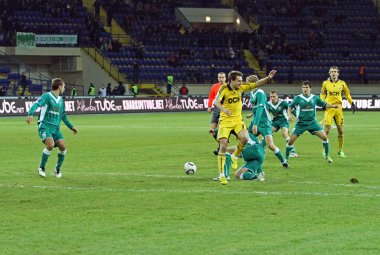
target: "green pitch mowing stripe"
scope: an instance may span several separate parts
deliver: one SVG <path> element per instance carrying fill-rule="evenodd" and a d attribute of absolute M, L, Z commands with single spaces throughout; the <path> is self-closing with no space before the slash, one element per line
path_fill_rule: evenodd
<path fill-rule="evenodd" d="M 277 158 L 268 150 L 263 168 L 266 174 L 266 182 L 238 181 L 234 177 L 226 187 L 211 179 L 217 175 L 217 161 L 212 152 L 218 145 L 208 133 L 210 116 L 207 112 L 190 113 L 161 113 L 69 116 L 72 123 L 78 127 L 80 133 L 73 135 L 65 126 L 61 127 L 67 146 L 67 157 L 62 168 L 62 179 L 55 178 L 53 171 L 57 158 L 57 149 L 53 151 L 47 164 L 47 178 L 40 178 L 36 172 L 43 147 L 37 135 L 36 118 L 33 126 L 27 126 L 24 118 L 0 118 L 0 222 L 0 254 L 185 254 L 286 254 L 333 254 L 343 255 L 380 254 L 379 236 L 380 182 L 378 138 L 380 125 L 380 112 L 345 112 L 345 151 L 348 158 L 339 158 L 337 154 L 337 130 L 332 128 L 329 138 L 333 163 L 328 165 L 321 155 L 322 144 L 319 139 L 306 133 L 299 138 L 296 144 L 299 157 L 290 159 L 290 170 L 283 169 Z M 186 175 L 183 169 L 184 163 L 191 161 L 197 165 L 196 175 Z M 276 133 L 273 140 L 282 151 L 286 147 L 281 134 Z M 355 185 L 349 182 L 354 177 L 360 182 Z M 323 119 L 320 111 L 317 118 Z M 232 138 L 230 143 L 235 144 L 236 140 Z"/>

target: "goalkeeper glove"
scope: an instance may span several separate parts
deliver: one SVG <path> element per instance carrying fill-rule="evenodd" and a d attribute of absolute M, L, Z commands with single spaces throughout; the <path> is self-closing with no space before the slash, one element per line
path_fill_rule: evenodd
<path fill-rule="evenodd" d="M 353 115 L 356 111 L 356 106 L 354 102 L 352 102 L 351 107 L 351 108 L 353 112 Z"/>

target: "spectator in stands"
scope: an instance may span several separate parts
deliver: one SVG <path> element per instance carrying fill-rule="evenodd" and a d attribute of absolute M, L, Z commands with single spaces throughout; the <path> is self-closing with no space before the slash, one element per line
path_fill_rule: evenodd
<path fill-rule="evenodd" d="M 215 80 L 214 76 L 215 78 L 216 74 L 215 76 L 216 69 L 215 71 L 215 65 L 213 64 L 211 64 L 210 69 L 210 81 L 213 85 Z"/>
<path fill-rule="evenodd" d="M 107 95 L 107 91 L 105 87 L 104 86 L 103 84 L 102 87 L 99 89 L 98 94 L 101 98 L 105 98 Z"/>
<path fill-rule="evenodd" d="M 106 94 L 107 96 L 111 96 L 112 94 L 112 92 L 111 83 L 108 83 L 106 90 Z"/>
<path fill-rule="evenodd" d="M 133 66 L 133 81 L 134 83 L 138 83 L 139 81 L 139 64 L 137 60 L 135 60 Z"/>
<path fill-rule="evenodd" d="M 342 52 L 342 55 L 345 60 L 348 60 L 350 56 L 350 52 L 348 48 L 348 46 L 345 46 Z"/>
<path fill-rule="evenodd" d="M 179 91 L 181 96 L 188 96 L 189 90 L 186 86 L 184 82 L 182 85 L 182 86 Z"/>
<path fill-rule="evenodd" d="M 91 96 L 95 96 L 95 87 L 93 83 L 90 83 L 90 85 L 88 91 L 88 95 Z"/>
<path fill-rule="evenodd" d="M 124 95 L 125 93 L 125 88 L 122 82 L 120 80 L 119 83 L 117 87 L 117 95 Z"/>
<path fill-rule="evenodd" d="M 94 9 L 94 16 L 96 20 L 99 20 L 100 14 L 100 9 L 101 5 L 100 0 L 95 0 L 93 5 Z"/>
<path fill-rule="evenodd" d="M 28 85 L 28 81 L 26 76 L 25 73 L 26 72 L 22 72 L 21 76 L 20 83 L 22 87 L 21 97 L 22 96 L 24 96 L 25 91 Z"/>
<path fill-rule="evenodd" d="M 3 86 L 0 85 L 0 96 L 6 96 L 6 92 L 3 87 Z"/>
<path fill-rule="evenodd" d="M 135 83 L 134 83 L 131 88 L 133 95 L 136 96 L 138 95 L 138 85 Z"/>
<path fill-rule="evenodd" d="M 75 87 L 73 87 L 71 91 L 71 96 L 74 96 L 72 97 L 77 96 L 77 92 Z"/>
<path fill-rule="evenodd" d="M 363 64 L 362 63 L 359 67 L 359 79 L 360 83 L 368 84 L 368 80 L 366 74 L 366 66 Z"/>
<path fill-rule="evenodd" d="M 169 73 L 166 78 L 167 82 L 167 95 L 170 96 L 171 94 L 171 89 L 174 83 L 174 77 L 173 75 Z"/>

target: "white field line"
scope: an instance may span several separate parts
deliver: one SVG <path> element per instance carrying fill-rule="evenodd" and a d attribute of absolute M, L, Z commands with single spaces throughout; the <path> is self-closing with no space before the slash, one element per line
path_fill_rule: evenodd
<path fill-rule="evenodd" d="M 314 185 L 335 186 L 352 187 L 356 188 L 358 187 L 362 188 L 375 189 L 380 189 L 380 186 L 370 186 L 358 184 L 342 184 L 326 183 L 322 182 L 300 181 L 292 181 L 266 180 L 266 182 L 281 183 L 290 183 Z M 118 173 L 100 173 L 92 172 L 91 175 L 101 175 L 122 176 L 127 176 L 146 177 L 167 178 L 195 178 L 204 179 L 208 177 L 187 176 L 185 175 L 170 175 L 148 174 L 140 174 Z M 211 181 L 212 177 L 210 177 Z"/>
<path fill-rule="evenodd" d="M 16 184 L 18 185 L 12 185 L 0 184 L 0 188 L 25 189 L 23 188 L 46 189 L 71 190 L 88 191 L 94 191 L 121 192 L 150 193 L 186 193 L 190 194 L 203 193 L 233 194 L 243 195 L 244 194 L 250 194 L 280 196 L 315 196 L 319 197 L 332 196 L 342 197 L 340 196 L 359 197 L 367 197 L 376 198 L 380 197 L 380 194 L 357 193 L 353 194 L 347 193 L 339 193 L 317 192 L 290 192 L 268 191 L 238 191 L 221 189 L 217 190 L 193 189 L 127 189 L 121 189 L 98 187 L 86 188 L 80 187 L 64 186 L 42 185 L 31 185 L 31 186 Z M 219 184 L 218 186 L 222 188 Z"/>

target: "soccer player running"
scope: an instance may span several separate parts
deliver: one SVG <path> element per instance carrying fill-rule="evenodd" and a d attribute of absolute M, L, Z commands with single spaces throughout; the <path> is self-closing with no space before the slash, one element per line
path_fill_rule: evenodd
<path fill-rule="evenodd" d="M 339 68 L 336 66 L 331 66 L 329 72 L 330 78 L 322 83 L 320 98 L 330 104 L 340 105 L 340 107 L 333 109 L 328 109 L 325 111 L 324 118 L 325 132 L 327 136 L 329 135 L 333 118 L 337 127 L 338 135 L 338 140 L 339 148 L 338 155 L 341 157 L 347 157 L 343 150 L 344 139 L 343 134 L 343 120 L 342 97 L 342 92 L 344 92 L 345 96 L 350 104 L 354 114 L 356 110 L 356 106 L 351 97 L 350 92 L 344 80 L 338 80 L 339 74 Z"/>
<path fill-rule="evenodd" d="M 231 156 L 233 170 L 237 168 L 237 156 L 241 153 L 248 141 L 248 132 L 242 117 L 242 93 L 249 90 L 268 83 L 272 79 L 277 71 L 276 70 L 272 70 L 267 77 L 260 80 L 254 83 L 250 83 L 247 85 L 242 85 L 242 73 L 238 71 L 231 71 L 228 75 L 228 83 L 220 87 L 220 88 L 213 104 L 221 110 L 219 122 L 219 128 L 217 138 L 220 144 L 220 147 L 217 159 L 218 161 L 219 181 L 224 185 L 229 184 L 224 174 L 224 166 L 226 159 L 226 154 L 228 142 L 231 133 L 234 133 L 238 139 L 238 144 L 235 151 Z"/>
<path fill-rule="evenodd" d="M 296 112 L 297 119 L 296 123 L 286 147 L 286 159 L 289 160 L 289 153 L 293 150 L 294 146 L 293 145 L 297 138 L 301 135 L 306 131 L 308 131 L 312 134 L 318 136 L 322 140 L 326 161 L 331 164 L 333 161 L 329 155 L 329 145 L 328 138 L 322 126 L 317 122 L 316 117 L 316 106 L 322 107 L 322 109 L 326 110 L 326 108 L 338 108 L 338 105 L 332 105 L 324 101 L 319 97 L 315 95 L 311 94 L 311 85 L 310 81 L 302 81 L 302 94 L 296 96 L 293 100 L 289 105 L 288 110 L 288 119 L 291 123 L 293 119 L 291 112 L 294 107 L 297 109 Z"/>
<path fill-rule="evenodd" d="M 249 132 L 252 132 L 253 135 L 258 136 L 261 134 L 263 138 L 263 147 L 266 145 L 273 151 L 275 155 L 280 161 L 283 167 L 288 168 L 289 166 L 287 161 L 278 147 L 274 144 L 273 139 L 272 133 L 271 118 L 269 111 L 267 107 L 267 98 L 265 92 L 261 89 L 256 89 L 250 93 L 250 101 L 252 105 L 252 112 L 255 118 L 251 122 L 249 128 Z"/>
<path fill-rule="evenodd" d="M 272 115 L 272 119 L 271 124 L 272 128 L 272 132 L 277 132 L 281 130 L 282 135 L 286 142 L 287 143 L 290 138 L 289 136 L 289 132 L 288 111 L 287 113 L 288 106 L 288 102 L 285 100 L 281 99 L 278 97 L 278 93 L 275 89 L 270 92 L 270 99 L 267 103 L 268 110 Z M 295 149 L 291 151 L 290 157 L 296 157 L 298 156 Z M 294 111 L 291 112 L 294 113 Z"/>
<path fill-rule="evenodd" d="M 59 78 L 52 79 L 52 91 L 44 94 L 33 104 L 28 113 L 26 121 L 29 124 L 33 122 L 33 115 L 38 108 L 41 108 L 38 120 L 38 133 L 45 146 L 42 153 L 42 157 L 40 165 L 38 169 L 38 174 L 42 177 L 46 177 L 45 166 L 54 147 L 59 147 L 57 166 L 55 168 L 55 177 L 62 177 L 61 168 L 65 159 L 66 151 L 66 147 L 63 136 L 60 130 L 60 123 L 62 119 L 66 126 L 76 134 L 79 130 L 73 126 L 68 119 L 65 112 L 65 106 L 63 100 L 60 96 L 65 90 L 65 84 L 63 80 Z"/>
<path fill-rule="evenodd" d="M 226 74 L 223 72 L 219 72 L 218 75 L 218 83 L 213 84 L 213 86 L 212 86 L 209 94 L 208 107 L 207 111 L 212 114 L 211 115 L 211 119 L 209 133 L 213 136 L 216 141 L 217 139 L 217 132 L 216 130 L 218 126 L 218 124 L 220 113 L 220 109 L 216 107 L 213 107 L 213 103 L 220 87 L 221 85 L 225 84 L 226 80 Z M 218 149 L 214 151 L 214 155 L 218 155 L 219 147 L 218 145 Z"/>

